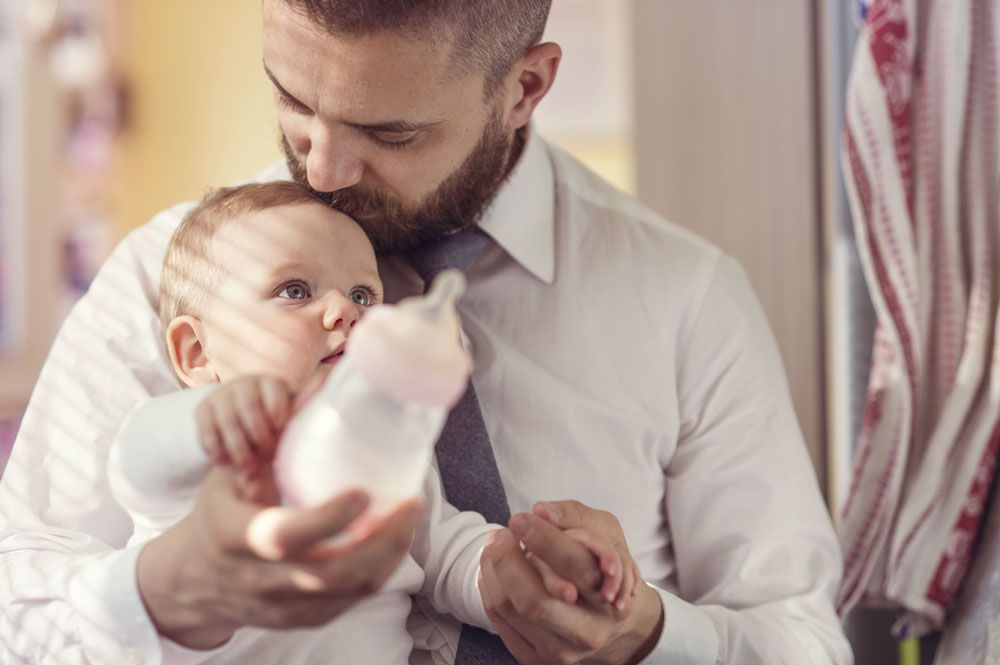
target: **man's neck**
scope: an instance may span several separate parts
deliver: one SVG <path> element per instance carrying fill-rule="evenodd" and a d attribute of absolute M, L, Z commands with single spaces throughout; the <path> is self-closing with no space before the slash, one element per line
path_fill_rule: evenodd
<path fill-rule="evenodd" d="M 503 179 L 504 183 L 508 179 L 519 161 L 526 145 L 528 128 L 525 126 L 515 130 L 504 172 Z"/>

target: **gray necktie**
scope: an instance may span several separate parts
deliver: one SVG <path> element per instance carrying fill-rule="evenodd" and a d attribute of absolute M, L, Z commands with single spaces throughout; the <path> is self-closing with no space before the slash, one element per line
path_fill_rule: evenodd
<path fill-rule="evenodd" d="M 436 447 L 436 455 L 446 498 L 459 510 L 479 512 L 488 522 L 505 525 L 509 522 L 510 511 L 476 393 L 470 381 L 466 392 L 450 413 Z M 437 274 L 448 267 L 465 271 L 492 241 L 488 236 L 477 228 L 444 237 L 436 243 L 411 252 L 407 258 L 424 281 L 426 291 Z M 462 626 L 461 636 L 456 655 L 456 665 L 498 665 L 516 662 L 498 637 L 468 624 Z"/>

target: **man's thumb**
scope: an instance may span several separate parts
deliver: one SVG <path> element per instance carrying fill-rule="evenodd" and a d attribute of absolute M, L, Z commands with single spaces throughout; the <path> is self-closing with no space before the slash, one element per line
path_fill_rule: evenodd
<path fill-rule="evenodd" d="M 546 520 L 563 529 L 580 528 L 584 526 L 586 512 L 578 501 L 569 500 L 565 501 L 551 501 L 537 502 L 533 507 L 533 513 L 537 516 Z"/>

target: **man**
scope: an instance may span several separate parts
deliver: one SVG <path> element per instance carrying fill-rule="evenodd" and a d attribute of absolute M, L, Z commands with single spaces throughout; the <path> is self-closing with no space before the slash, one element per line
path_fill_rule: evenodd
<path fill-rule="evenodd" d="M 364 226 L 381 254 L 388 301 L 424 288 L 406 255 L 410 250 L 476 224 L 494 241 L 468 269 L 470 287 L 460 309 L 476 366 L 474 382 L 511 511 L 517 513 L 483 553 L 479 590 L 506 648 L 521 662 L 676 663 L 850 663 L 851 656 L 831 604 L 842 565 L 791 407 L 776 350 L 759 307 L 737 266 L 712 247 L 655 216 L 540 139 L 528 123 L 555 79 L 562 51 L 540 40 L 551 0 L 264 0 L 264 67 L 273 84 L 287 160 L 260 177 L 302 180 Z M 0 544 L 4 604 L 2 641 L 8 659 L 61 662 L 122 662 L 122 650 L 134 662 L 200 662 L 224 654 L 235 629 L 247 625 L 286 629 L 323 625 L 379 588 L 406 552 L 418 513 L 409 505 L 368 538 L 318 554 L 315 545 L 343 529 L 364 506 L 353 494 L 312 510 L 266 509 L 237 501 L 227 472 L 212 472 L 190 517 L 141 549 L 121 549 L 128 535 L 126 518 L 110 497 L 103 474 L 105 451 L 128 410 L 149 395 L 177 389 L 157 342 L 154 298 L 163 248 L 188 206 L 170 209 L 123 241 L 63 328 L 37 386 L 0 493 L 6 524 Z M 612 541 L 637 564 L 646 582 L 631 612 L 607 612 L 593 595 L 597 567 L 572 536 L 573 530 Z M 436 662 L 451 662 L 460 646 L 459 627 L 424 607 L 431 622 L 414 620 L 413 635 Z M 274 632 L 284 662 L 322 662 L 323 632 Z M 560 576 L 580 588 L 579 603 L 551 598 L 545 588 Z"/>

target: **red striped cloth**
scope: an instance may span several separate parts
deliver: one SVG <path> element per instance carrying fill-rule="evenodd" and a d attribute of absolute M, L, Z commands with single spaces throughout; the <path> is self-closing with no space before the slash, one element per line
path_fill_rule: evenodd
<path fill-rule="evenodd" d="M 859 602 L 907 610 L 897 630 L 900 635 L 921 634 L 942 624 L 968 568 L 996 467 L 1000 435 L 1000 338 L 997 303 L 1000 292 L 1000 133 L 998 129 L 998 82 L 1000 78 L 1000 0 L 921 2 L 914 0 L 874 0 L 867 9 L 849 80 L 843 150 L 843 163 L 860 254 L 877 318 L 866 410 L 857 447 L 851 490 L 842 515 L 840 533 L 845 555 L 845 574 L 839 605 L 843 615 Z"/>

